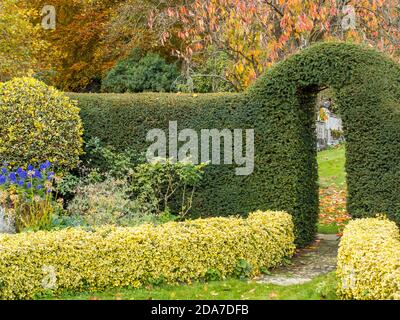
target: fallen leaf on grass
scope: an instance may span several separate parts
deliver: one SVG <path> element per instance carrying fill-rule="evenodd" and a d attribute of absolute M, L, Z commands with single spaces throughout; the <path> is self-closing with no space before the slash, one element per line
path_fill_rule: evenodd
<path fill-rule="evenodd" d="M 268 299 L 274 300 L 278 298 L 278 294 L 275 292 L 271 292 L 268 297 L 270 298 Z"/>

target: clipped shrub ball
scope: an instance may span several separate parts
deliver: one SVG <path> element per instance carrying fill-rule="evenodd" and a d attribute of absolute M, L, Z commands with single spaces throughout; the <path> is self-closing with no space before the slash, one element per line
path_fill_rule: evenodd
<path fill-rule="evenodd" d="M 0 163 L 7 163 L 12 166 L 24 166 L 28 164 L 37 165 L 45 161 L 50 161 L 57 169 L 69 169 L 77 165 L 82 149 L 83 140 L 82 136 L 83 130 L 78 107 L 67 96 L 53 88 L 33 78 L 22 77 L 0 84 Z"/>
<path fill-rule="evenodd" d="M 117 64 L 106 76 L 102 83 L 102 91 L 114 93 L 137 92 L 149 91 L 154 92 L 169 92 L 174 90 L 173 84 L 180 74 L 176 65 L 174 64 L 169 64 L 161 57 L 158 54 L 152 53 L 142 56 L 139 50 L 133 50 L 132 54 L 125 59 L 121 60 Z"/>

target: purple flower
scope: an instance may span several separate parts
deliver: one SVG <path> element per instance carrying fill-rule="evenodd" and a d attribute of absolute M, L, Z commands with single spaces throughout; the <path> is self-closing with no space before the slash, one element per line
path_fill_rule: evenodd
<path fill-rule="evenodd" d="M 44 187 L 42 185 L 38 185 L 36 188 L 38 190 L 40 190 Z"/>
<path fill-rule="evenodd" d="M 32 188 L 32 185 L 29 181 L 27 184 L 27 188 L 30 189 Z"/>

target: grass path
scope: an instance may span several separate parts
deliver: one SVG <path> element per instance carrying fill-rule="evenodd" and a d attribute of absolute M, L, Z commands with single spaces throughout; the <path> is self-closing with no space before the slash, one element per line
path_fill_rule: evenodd
<path fill-rule="evenodd" d="M 318 158 L 319 183 L 321 188 L 325 188 L 333 184 L 334 184 L 341 189 L 345 187 L 346 183 L 345 162 L 345 148 L 343 145 L 338 147 L 323 151 L 318 153 L 317 160 Z"/>

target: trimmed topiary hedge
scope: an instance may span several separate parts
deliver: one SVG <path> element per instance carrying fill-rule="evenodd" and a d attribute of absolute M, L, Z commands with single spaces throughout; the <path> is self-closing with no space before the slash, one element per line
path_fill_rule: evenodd
<path fill-rule="evenodd" d="M 31 299 L 41 294 L 51 293 L 60 293 L 66 290 L 75 292 L 103 290 L 107 288 L 132 286 L 139 287 L 149 284 L 168 283 L 189 283 L 194 280 L 223 279 L 229 276 L 244 277 L 253 276 L 281 264 L 295 252 L 293 226 L 291 215 L 284 212 L 256 212 L 249 215 L 248 219 L 234 218 L 214 218 L 180 222 L 171 222 L 158 226 L 144 225 L 134 228 L 105 227 L 90 231 L 76 228 L 50 232 L 23 233 L 14 235 L 0 235 L 0 299 Z"/>
<path fill-rule="evenodd" d="M 377 218 L 352 220 L 345 229 L 342 237 L 338 254 L 338 265 L 336 273 L 339 279 L 338 293 L 342 298 L 347 299 L 367 300 L 390 299 L 400 300 L 400 235 L 399 230 L 394 222 Z"/>
<path fill-rule="evenodd" d="M 348 201 L 349 212 L 356 218 L 377 213 L 385 213 L 400 222 L 400 68 L 397 64 L 376 51 L 351 44 L 337 43 L 321 43 L 301 52 L 274 66 L 247 91 L 241 94 L 217 94 L 195 95 L 163 94 L 109 95 L 72 94 L 71 97 L 79 101 L 87 138 L 95 136 L 121 150 L 130 146 L 138 151 L 145 151 L 150 144 L 145 140 L 147 131 L 154 128 L 167 129 L 169 121 L 178 121 L 179 129 L 239 128 L 255 130 L 255 170 L 251 176 L 236 176 L 232 167 L 228 165 L 210 166 L 206 178 L 194 205 L 194 212 L 200 214 L 243 214 L 259 209 L 285 210 L 293 215 L 296 228 L 297 243 L 303 245 L 312 241 L 315 235 L 318 207 L 315 119 L 314 109 L 317 92 L 328 86 L 334 91 L 344 122 L 344 131 L 347 143 L 346 154 L 346 167 L 349 196 Z"/>

